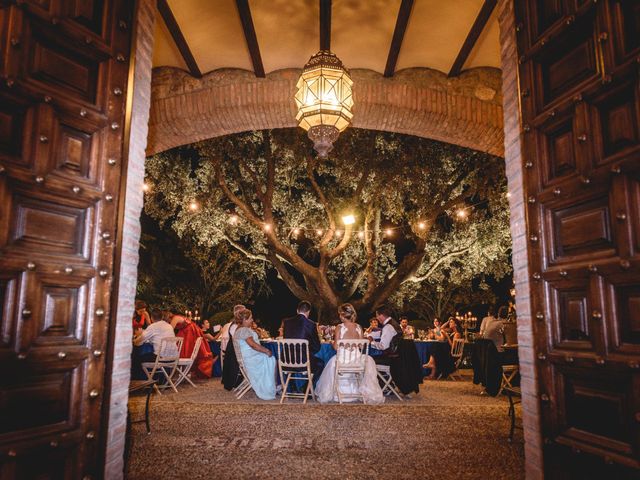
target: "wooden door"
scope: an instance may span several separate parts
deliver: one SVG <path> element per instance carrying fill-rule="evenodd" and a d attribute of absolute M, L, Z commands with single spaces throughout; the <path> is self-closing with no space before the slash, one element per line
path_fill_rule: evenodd
<path fill-rule="evenodd" d="M 530 248 L 531 292 L 545 471 L 547 478 L 592 478 L 596 475 L 611 474 L 606 478 L 640 478 L 640 455 L 640 1 L 633 0 L 530 0 L 515 2 L 518 46 L 525 188 L 527 201 L 527 231 Z"/>
<path fill-rule="evenodd" d="M 133 2 L 121 0 L 17 0 L 12 2 L 0 1 L 0 279 L 0 479 L 100 478 L 106 426 L 100 423 L 105 390 L 105 368 L 117 208 L 121 170 Z"/>

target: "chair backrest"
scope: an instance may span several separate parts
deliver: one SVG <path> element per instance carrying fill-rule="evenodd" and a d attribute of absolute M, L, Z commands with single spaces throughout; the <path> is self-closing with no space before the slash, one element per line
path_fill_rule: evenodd
<path fill-rule="evenodd" d="M 194 362 L 197 356 L 201 346 L 203 339 L 202 337 L 198 337 L 196 340 L 192 353 L 190 357 L 190 362 Z"/>
<path fill-rule="evenodd" d="M 304 367 L 309 365 L 309 352 L 308 341 L 303 339 L 283 339 L 277 341 L 278 351 L 278 357 L 280 368 L 297 368 Z"/>
<path fill-rule="evenodd" d="M 503 325 L 503 333 L 504 339 L 506 344 L 513 345 L 518 343 L 517 334 L 517 324 L 514 322 L 505 322 Z"/>
<path fill-rule="evenodd" d="M 180 357 L 180 353 L 182 345 L 184 339 L 181 337 L 166 337 L 161 339 L 161 343 L 159 351 L 156 360 L 157 363 L 168 363 L 177 362 Z"/>
<path fill-rule="evenodd" d="M 360 367 L 364 369 L 369 349 L 370 342 L 366 339 L 345 339 L 337 341 L 336 360 L 336 368 L 339 369 L 343 366 L 347 366 L 351 368 L 356 367 Z"/>
<path fill-rule="evenodd" d="M 462 356 L 465 342 L 465 340 L 461 338 L 457 339 L 454 339 L 452 344 L 451 351 L 451 356 L 454 358 L 459 358 Z"/>

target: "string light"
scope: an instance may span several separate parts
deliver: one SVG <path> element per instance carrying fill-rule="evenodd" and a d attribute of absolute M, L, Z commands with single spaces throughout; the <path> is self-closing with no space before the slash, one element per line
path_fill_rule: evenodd
<path fill-rule="evenodd" d="M 357 234 L 358 238 L 363 239 L 364 237 L 364 233 L 363 231 L 359 231 Z"/>
<path fill-rule="evenodd" d="M 389 237 L 393 235 L 393 230 L 391 228 L 387 228 L 384 233 L 385 233 L 386 236 Z"/>
<path fill-rule="evenodd" d="M 342 236 L 342 231 L 340 230 L 336 230 L 335 233 L 336 237 L 339 238 Z"/>
<path fill-rule="evenodd" d="M 342 217 L 342 219 L 344 224 L 347 225 L 351 225 L 355 223 L 355 218 L 353 214 L 348 214 Z"/>
<path fill-rule="evenodd" d="M 421 222 L 418 223 L 418 227 L 420 230 L 424 230 L 426 227 L 426 223 L 421 221 Z"/>
<path fill-rule="evenodd" d="M 150 190 L 150 186 L 149 184 L 145 182 L 144 184 L 143 182 L 142 189 L 144 192 L 148 192 Z"/>
<path fill-rule="evenodd" d="M 189 205 L 189 209 L 192 211 L 194 211 L 198 210 L 198 203 L 196 201 L 192 201 Z"/>
<path fill-rule="evenodd" d="M 298 236 L 300 233 L 300 228 L 294 228 L 293 231 L 294 236 Z"/>
<path fill-rule="evenodd" d="M 323 230 L 321 229 L 317 229 L 316 232 L 317 235 L 320 236 L 323 234 Z"/>
<path fill-rule="evenodd" d="M 271 225 L 269 223 L 265 223 L 263 226 L 263 230 L 266 232 L 272 231 L 271 230 Z"/>
<path fill-rule="evenodd" d="M 466 218 L 467 214 L 467 212 L 463 209 L 459 209 L 456 214 L 458 218 L 462 219 Z"/>
<path fill-rule="evenodd" d="M 507 192 L 506 195 L 507 198 L 510 198 L 511 196 L 511 192 Z"/>
<path fill-rule="evenodd" d="M 239 217 L 235 214 L 232 214 L 229 218 L 229 223 L 232 225 L 237 225 L 239 221 Z"/>

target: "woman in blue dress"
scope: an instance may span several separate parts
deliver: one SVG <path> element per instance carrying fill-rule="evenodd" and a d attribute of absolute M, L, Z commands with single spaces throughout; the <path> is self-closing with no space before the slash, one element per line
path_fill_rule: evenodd
<path fill-rule="evenodd" d="M 252 312 L 247 309 L 238 314 L 240 325 L 233 336 L 233 341 L 236 354 L 244 364 L 244 369 L 254 391 L 259 398 L 265 400 L 271 400 L 275 399 L 276 391 L 276 380 L 275 376 L 276 366 L 276 360 L 269 349 L 260 345 L 257 333 L 251 328 L 253 323 Z"/>

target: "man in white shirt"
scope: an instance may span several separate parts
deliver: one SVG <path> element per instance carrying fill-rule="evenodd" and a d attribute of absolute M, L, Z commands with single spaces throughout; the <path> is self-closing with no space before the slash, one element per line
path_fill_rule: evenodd
<path fill-rule="evenodd" d="M 139 346 L 145 343 L 151 343 L 153 346 L 153 358 L 151 359 L 146 358 L 144 361 L 155 361 L 155 357 L 159 354 L 162 340 L 164 338 L 171 337 L 175 337 L 174 331 L 170 324 L 166 320 L 167 316 L 163 314 L 160 320 L 152 323 L 138 335 L 134 339 L 134 345 Z M 144 357 L 150 357 L 149 354 Z"/>
<path fill-rule="evenodd" d="M 382 329 L 380 339 L 379 341 L 374 341 L 373 337 L 369 336 L 370 346 L 383 352 L 383 354 L 374 356 L 374 361 L 379 364 L 390 364 L 389 355 L 391 353 L 396 353 L 389 351 L 395 336 L 398 335 L 402 336 L 402 330 L 398 324 L 391 317 L 391 311 L 389 307 L 385 306 L 381 306 L 376 309 L 376 318 L 379 324 Z"/>
<path fill-rule="evenodd" d="M 486 317 L 483 318 L 480 329 L 479 336 L 482 338 L 492 340 L 498 351 L 503 351 L 502 346 L 504 342 L 503 335 L 503 321 L 495 317 L 493 308 L 490 306 Z"/>

